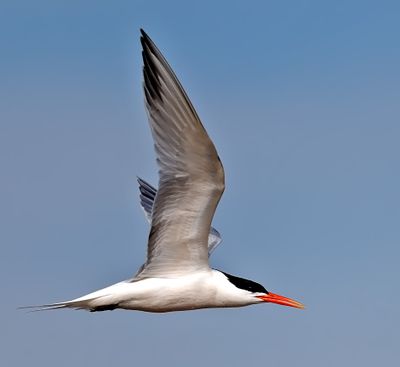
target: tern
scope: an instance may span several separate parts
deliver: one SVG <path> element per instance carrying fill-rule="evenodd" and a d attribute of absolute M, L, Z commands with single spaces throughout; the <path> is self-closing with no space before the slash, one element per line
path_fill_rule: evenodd
<path fill-rule="evenodd" d="M 214 269 L 209 266 L 209 256 L 221 241 L 221 235 L 211 225 L 214 214 L 225 187 L 224 170 L 215 147 L 178 79 L 162 54 L 146 33 L 140 29 L 142 49 L 145 104 L 147 111 L 159 168 L 159 182 L 157 190 L 145 181 L 138 177 L 141 205 L 151 226 L 148 238 L 147 259 L 133 278 L 115 284 L 75 299 L 68 301 L 36 306 L 37 310 L 68 308 L 88 310 L 92 312 L 119 309 L 159 312 L 181 311 L 206 308 L 239 307 L 256 304 L 272 303 L 299 308 L 305 308 L 300 302 L 267 291 L 261 284 Z"/>

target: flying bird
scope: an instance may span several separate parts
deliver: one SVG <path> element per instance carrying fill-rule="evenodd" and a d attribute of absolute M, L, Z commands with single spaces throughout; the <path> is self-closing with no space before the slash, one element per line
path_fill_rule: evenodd
<path fill-rule="evenodd" d="M 147 258 L 134 277 L 72 300 L 44 305 L 36 306 L 37 310 L 57 309 L 62 308 L 84 309 L 92 312 L 119 309 L 159 312 L 181 311 L 205 308 L 240 307 L 255 304 L 273 303 L 298 308 L 305 308 L 300 302 L 269 292 L 261 284 L 211 268 L 208 260 L 211 253 L 221 241 L 221 235 L 211 225 L 214 214 L 225 187 L 224 170 L 215 147 L 178 79 L 162 54 L 146 33 L 140 29 L 142 49 L 145 104 L 147 111 L 159 168 L 159 182 L 157 190 L 145 181 L 138 177 L 141 205 L 151 226 L 148 239 Z"/>

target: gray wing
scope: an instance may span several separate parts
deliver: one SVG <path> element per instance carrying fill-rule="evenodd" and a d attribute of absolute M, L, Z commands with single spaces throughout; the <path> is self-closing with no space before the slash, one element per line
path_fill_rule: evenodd
<path fill-rule="evenodd" d="M 154 201 L 157 191 L 154 187 L 144 180 L 139 177 L 138 176 L 137 180 L 139 184 L 140 198 L 140 203 L 144 212 L 145 216 L 149 223 L 151 223 L 152 214 L 152 210 Z M 222 241 L 221 235 L 215 228 L 211 227 L 208 237 L 208 257 Z"/>
<path fill-rule="evenodd" d="M 157 191 L 154 187 L 139 177 L 137 177 L 137 180 L 139 184 L 140 198 L 140 204 L 145 214 L 146 218 L 151 225 L 152 218 L 152 214 L 153 206 L 155 198 Z"/>
<path fill-rule="evenodd" d="M 138 277 L 171 277 L 199 270 L 209 269 L 208 258 L 208 237 L 213 216 L 224 189 L 224 171 L 216 150 L 186 94 L 166 60 L 145 32 L 141 30 L 142 55 L 144 64 L 143 68 L 145 101 L 159 168 L 159 181 L 158 190 L 153 206 L 151 228 L 148 241 L 147 262 Z"/>

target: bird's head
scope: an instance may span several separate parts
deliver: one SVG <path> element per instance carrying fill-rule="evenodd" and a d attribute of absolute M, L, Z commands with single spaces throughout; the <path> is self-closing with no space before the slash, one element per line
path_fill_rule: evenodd
<path fill-rule="evenodd" d="M 280 295 L 269 292 L 260 284 L 250 280 L 238 277 L 225 273 L 222 273 L 226 276 L 230 283 L 232 283 L 235 287 L 245 291 L 249 292 L 249 296 L 251 297 L 252 303 L 258 303 L 262 302 L 273 303 L 281 305 L 288 306 L 301 309 L 304 309 L 304 305 L 301 303 L 290 298 L 285 297 Z"/>

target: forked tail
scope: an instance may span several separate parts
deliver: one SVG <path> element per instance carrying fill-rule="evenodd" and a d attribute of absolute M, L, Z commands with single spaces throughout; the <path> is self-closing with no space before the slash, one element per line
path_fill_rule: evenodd
<path fill-rule="evenodd" d="M 75 309 L 79 310 L 80 309 L 90 311 L 92 312 L 97 311 L 101 311 L 110 309 L 114 309 L 118 306 L 114 305 L 100 305 L 97 301 L 105 296 L 100 296 L 92 298 L 81 300 L 74 300 L 70 301 L 47 304 L 32 306 L 26 306 L 18 307 L 18 309 L 23 309 L 31 311 L 29 312 L 34 312 L 52 310 L 60 309 L 65 308 Z"/>

